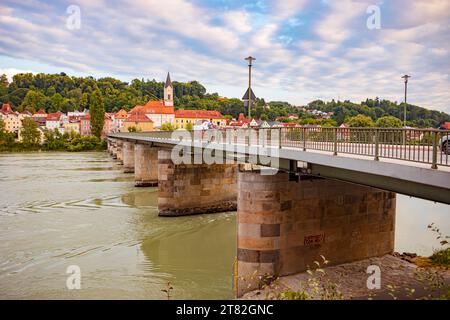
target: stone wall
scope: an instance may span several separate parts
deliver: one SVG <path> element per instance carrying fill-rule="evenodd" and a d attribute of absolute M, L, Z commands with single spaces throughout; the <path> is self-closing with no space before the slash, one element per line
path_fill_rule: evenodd
<path fill-rule="evenodd" d="M 158 148 L 150 147 L 149 145 L 141 144 L 135 144 L 135 186 L 140 187 L 158 186 Z"/>
<path fill-rule="evenodd" d="M 246 171 L 238 173 L 238 296 L 249 290 L 258 288 L 260 281 L 254 273 L 257 269 L 257 275 L 280 276 L 304 271 L 316 261 L 321 261 L 320 254 L 333 264 L 338 264 L 386 254 L 392 252 L 394 247 L 395 213 L 396 202 L 395 193 L 338 181 L 323 179 L 314 179 L 304 176 L 299 182 L 289 181 L 287 173 L 279 173 L 273 176 L 261 175 L 257 172 Z"/>
<path fill-rule="evenodd" d="M 116 156 L 117 160 L 121 163 L 123 163 L 123 140 L 118 139 L 116 143 Z"/>
<path fill-rule="evenodd" d="M 176 216 L 220 212 L 231 211 L 236 210 L 236 199 L 237 195 L 236 191 L 237 165 L 233 164 L 215 165 L 198 164 L 187 165 L 181 164 L 176 166 L 171 159 L 171 152 L 167 150 L 160 150 L 158 153 L 158 168 L 159 172 L 158 183 L 159 190 L 158 205 L 160 216 Z"/>
<path fill-rule="evenodd" d="M 134 142 L 124 141 L 123 144 L 123 157 L 124 173 L 133 173 L 135 169 L 134 170 L 135 162 L 135 152 L 134 147 L 135 149 L 135 144 Z"/>

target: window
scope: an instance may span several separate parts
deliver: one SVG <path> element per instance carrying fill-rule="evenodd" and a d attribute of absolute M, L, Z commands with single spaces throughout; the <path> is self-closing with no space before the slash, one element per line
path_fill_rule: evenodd
<path fill-rule="evenodd" d="M 171 96 L 172 95 L 168 94 L 168 100 L 172 99 L 171 98 Z"/>

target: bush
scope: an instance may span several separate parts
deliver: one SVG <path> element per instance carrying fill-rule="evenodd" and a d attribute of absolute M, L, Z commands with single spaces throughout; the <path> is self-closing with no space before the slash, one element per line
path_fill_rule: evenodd
<path fill-rule="evenodd" d="M 430 260 L 431 260 L 433 264 L 443 266 L 450 266 L 450 246 L 449 248 L 443 249 L 438 250 L 433 253 L 434 254 L 430 256 Z"/>

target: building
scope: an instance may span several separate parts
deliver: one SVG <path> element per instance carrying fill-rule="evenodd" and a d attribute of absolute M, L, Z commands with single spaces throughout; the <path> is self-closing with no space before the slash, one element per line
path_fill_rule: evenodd
<path fill-rule="evenodd" d="M 45 128 L 46 126 L 46 116 L 44 117 L 35 117 L 33 114 L 33 120 L 37 123 L 39 127 L 41 127 Z"/>
<path fill-rule="evenodd" d="M 18 134 L 22 126 L 22 122 L 17 112 L 13 112 L 9 113 L 4 113 L 2 114 L 2 118 L 5 124 L 5 130 L 8 132 L 14 133 Z"/>
<path fill-rule="evenodd" d="M 104 118 L 104 124 L 102 132 L 102 138 L 105 138 L 108 134 L 113 132 L 114 130 L 114 113 L 105 113 Z"/>
<path fill-rule="evenodd" d="M 450 130 L 450 122 L 444 122 L 441 127 L 441 129 L 446 130 Z"/>
<path fill-rule="evenodd" d="M 13 111 L 9 103 L 4 103 L 3 102 L 2 107 L 0 111 L 3 114 L 12 113 Z"/>
<path fill-rule="evenodd" d="M 90 118 L 90 114 L 86 114 L 84 117 L 80 118 L 80 135 L 83 136 L 91 136 L 91 131 Z"/>
<path fill-rule="evenodd" d="M 243 113 L 240 113 L 238 119 L 234 119 L 228 122 L 227 125 L 228 128 L 248 128 L 250 123 L 252 120 L 245 117 Z"/>
<path fill-rule="evenodd" d="M 142 106 L 135 106 L 129 113 L 142 113 L 146 114 L 148 118 L 152 120 L 153 128 L 157 129 L 161 128 L 162 124 L 167 123 L 174 125 L 175 115 L 173 104 L 173 85 L 170 78 L 170 76 L 168 73 L 164 89 L 164 101 L 148 101 L 146 105 Z M 121 131 L 127 131 L 123 130 L 123 127 Z"/>
<path fill-rule="evenodd" d="M 71 117 L 76 117 L 80 118 L 86 115 L 86 112 L 85 111 L 81 111 L 75 110 L 77 111 L 71 111 L 67 112 L 67 116 L 70 118 Z"/>
<path fill-rule="evenodd" d="M 44 109 L 40 109 L 31 116 L 34 118 L 46 118 L 47 116 L 47 114 Z"/>
<path fill-rule="evenodd" d="M 23 112 L 18 114 L 19 120 L 21 120 L 21 122 L 24 118 L 31 117 L 32 117 L 32 113 L 26 110 Z"/>
<path fill-rule="evenodd" d="M 120 132 L 122 127 L 123 127 L 124 122 L 128 116 L 128 112 L 123 109 L 122 109 L 115 113 L 114 116 L 114 132 Z"/>
<path fill-rule="evenodd" d="M 64 126 L 64 132 L 69 133 L 71 132 L 76 134 L 80 134 L 80 121 L 73 120 L 69 120 L 69 122 L 64 123 L 63 128 Z"/>
<path fill-rule="evenodd" d="M 143 111 L 143 109 L 139 109 L 130 113 L 130 114 L 124 122 L 124 124 L 122 130 L 124 132 L 135 131 L 142 132 L 153 131 L 153 122 L 148 115 L 148 114 Z"/>
<path fill-rule="evenodd" d="M 164 88 L 164 105 L 168 107 L 172 107 L 174 106 L 173 97 L 173 86 L 170 78 L 170 74 L 168 72 Z"/>
<path fill-rule="evenodd" d="M 226 120 L 221 113 L 217 111 L 205 110 L 185 110 L 181 109 L 175 111 L 175 118 L 174 127 L 177 129 L 181 128 L 186 129 L 186 127 L 189 123 L 193 125 L 192 126 L 200 121 L 202 122 L 207 121 L 207 122 L 211 121 L 214 126 L 221 127 L 226 127 Z"/>
<path fill-rule="evenodd" d="M 337 132 L 337 139 L 339 140 L 343 140 L 350 137 L 351 133 L 350 132 L 350 128 L 348 124 L 343 123 L 339 126 L 339 130 Z"/>
<path fill-rule="evenodd" d="M 62 114 L 58 112 L 59 113 L 53 113 L 47 114 L 46 121 L 46 128 L 50 130 L 52 130 L 56 129 L 60 130 L 61 126 L 61 116 Z"/>

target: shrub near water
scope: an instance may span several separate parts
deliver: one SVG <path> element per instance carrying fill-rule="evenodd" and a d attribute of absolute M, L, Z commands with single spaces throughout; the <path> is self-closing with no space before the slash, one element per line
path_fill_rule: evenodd
<path fill-rule="evenodd" d="M 81 137 L 78 133 L 72 132 L 62 134 L 57 130 L 48 130 L 44 131 L 45 141 L 41 149 L 52 151 L 80 151 L 101 150 L 105 149 L 107 143 L 94 136 L 89 136 Z"/>
<path fill-rule="evenodd" d="M 429 258 L 433 264 L 441 266 L 448 267 L 450 266 L 450 249 L 449 242 L 450 236 L 443 235 L 438 227 L 433 223 L 432 223 L 427 227 L 432 231 L 436 233 L 437 235 L 436 239 L 440 241 L 439 242 L 441 246 L 441 248 L 437 249 Z"/>

